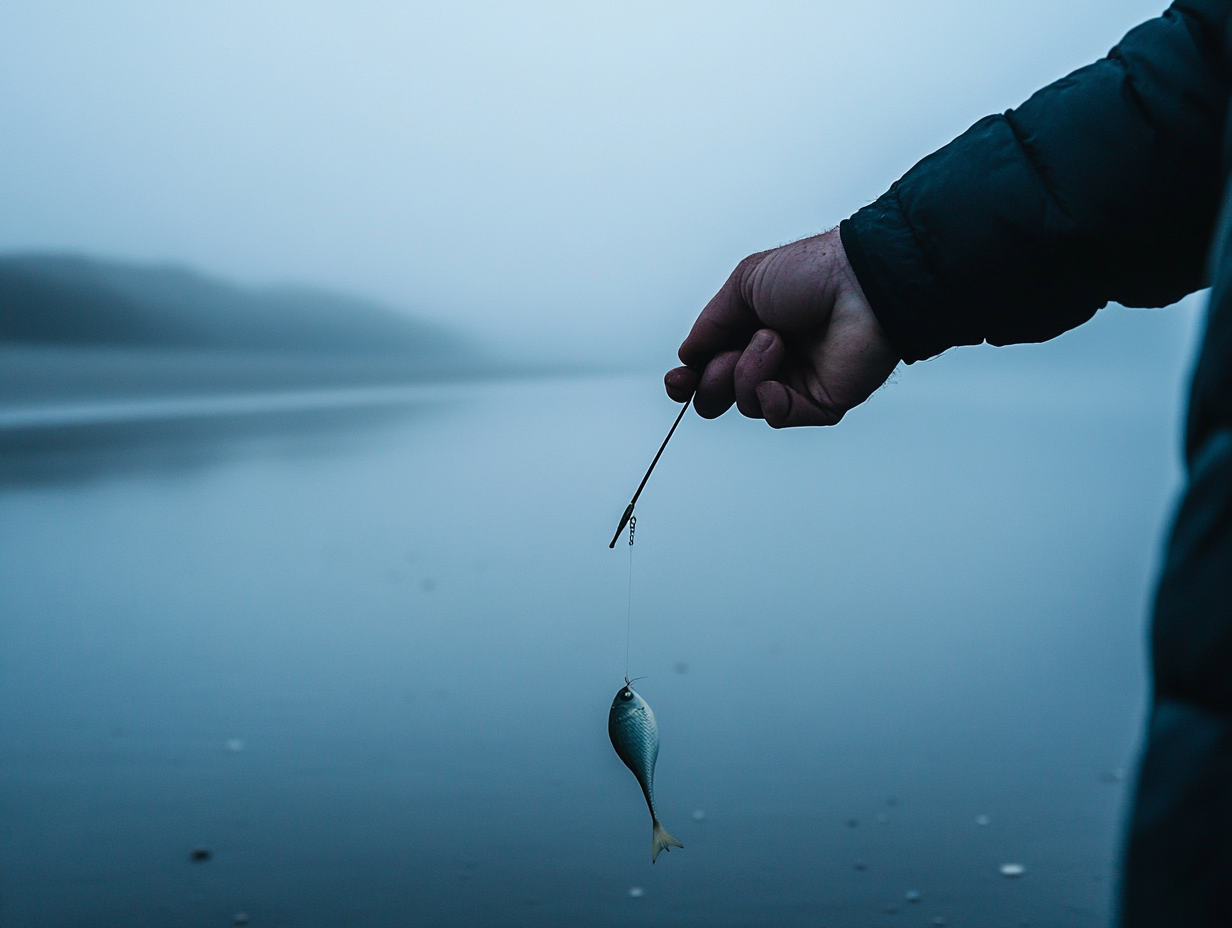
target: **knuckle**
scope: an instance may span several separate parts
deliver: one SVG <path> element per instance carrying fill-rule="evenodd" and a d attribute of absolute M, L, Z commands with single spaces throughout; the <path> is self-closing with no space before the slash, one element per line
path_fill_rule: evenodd
<path fill-rule="evenodd" d="M 771 257 L 774 251 L 764 251 L 746 257 L 738 266 L 740 292 L 747 305 L 755 309 L 760 299 L 764 300 L 764 295 L 767 276 L 773 264 Z"/>

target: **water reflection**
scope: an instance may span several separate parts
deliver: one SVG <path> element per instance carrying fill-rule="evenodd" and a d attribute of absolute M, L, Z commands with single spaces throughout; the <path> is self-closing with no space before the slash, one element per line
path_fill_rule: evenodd
<path fill-rule="evenodd" d="M 410 417 L 429 415 L 441 402 L 409 397 L 364 402 L 362 393 L 354 403 L 309 402 L 299 406 L 226 401 L 192 409 L 192 401 L 132 403 L 128 402 L 53 410 L 66 421 L 58 422 L 42 410 L 21 420 L 0 411 L 0 487 L 43 486 L 94 481 L 123 475 L 135 477 L 196 471 L 252 456 L 331 455 L 358 448 L 375 439 L 375 431 L 390 428 Z M 150 415 L 152 404 L 160 414 Z"/>

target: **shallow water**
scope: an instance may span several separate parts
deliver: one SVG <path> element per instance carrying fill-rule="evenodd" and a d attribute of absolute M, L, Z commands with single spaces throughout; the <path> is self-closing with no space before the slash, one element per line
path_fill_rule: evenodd
<path fill-rule="evenodd" d="M 366 409 L 270 411 L 9 434 L 0 494 L 0 776 L 2 796 L 0 920 L 7 925 L 226 926 L 242 911 L 251 925 L 933 925 L 1104 925 L 1110 919 L 1118 837 L 1145 697 L 1144 620 L 1159 543 L 1176 484 L 1180 396 L 1194 307 L 1168 315 L 1116 312 L 1048 347 L 962 353 L 910 369 L 834 430 L 776 433 L 737 417 L 685 420 L 641 500 L 634 563 L 630 668 L 663 733 L 655 793 L 664 825 L 686 845 L 650 864 L 650 823 L 636 783 L 607 744 L 606 711 L 625 671 L 627 547 L 606 548 L 617 517 L 675 413 L 654 376 L 448 386 Z"/>

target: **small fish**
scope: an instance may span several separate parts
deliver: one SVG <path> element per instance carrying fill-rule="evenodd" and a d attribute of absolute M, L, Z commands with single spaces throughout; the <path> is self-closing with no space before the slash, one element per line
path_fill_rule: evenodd
<path fill-rule="evenodd" d="M 659 734 L 653 711 L 641 696 L 632 690 L 630 682 L 626 676 L 625 683 L 614 699 L 609 714 L 609 736 L 617 754 L 636 777 L 646 799 L 652 818 L 652 864 L 656 860 L 660 851 L 683 846 L 664 829 L 658 821 L 653 798 L 653 777 L 659 749 Z"/>

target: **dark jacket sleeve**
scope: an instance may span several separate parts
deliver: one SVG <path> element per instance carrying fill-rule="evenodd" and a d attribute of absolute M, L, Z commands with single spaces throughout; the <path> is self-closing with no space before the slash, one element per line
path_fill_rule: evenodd
<path fill-rule="evenodd" d="M 1228 0 L 1181 0 L 1157 18 L 1132 30 L 1106 57 L 1040 90 L 1018 109 L 981 120 L 952 143 L 921 161 L 884 195 L 841 224 L 840 233 L 854 271 L 891 342 L 907 362 L 930 357 L 952 346 L 987 342 L 998 345 L 1045 340 L 1084 322 L 1110 300 L 1133 306 L 1163 306 L 1202 286 L 1206 253 L 1219 205 L 1221 181 L 1220 155 L 1230 86 L 1225 59 Z"/>

